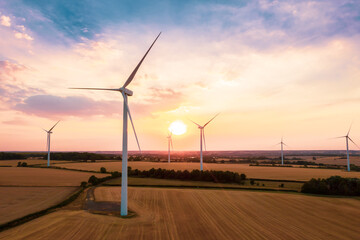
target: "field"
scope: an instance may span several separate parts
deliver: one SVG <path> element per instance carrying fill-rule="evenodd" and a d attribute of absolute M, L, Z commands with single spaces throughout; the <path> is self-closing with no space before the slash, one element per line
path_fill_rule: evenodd
<path fill-rule="evenodd" d="M 332 169 L 322 169 L 300 168 L 269 167 L 262 167 L 250 166 L 247 164 L 224 164 L 204 163 L 204 170 L 214 170 L 231 171 L 241 173 L 245 173 L 248 178 L 287 180 L 307 181 L 313 178 L 325 178 L 336 175 L 344 177 L 360 177 L 360 172 L 347 172 L 342 170 Z M 129 162 L 129 166 L 135 169 L 144 170 L 148 170 L 152 168 L 159 168 L 181 170 L 188 170 L 199 169 L 199 163 L 179 163 L 175 162 L 171 164 L 159 162 Z M 109 171 L 121 171 L 121 162 L 96 162 L 94 163 L 72 163 L 56 164 L 55 166 L 73 169 L 78 169 L 95 171 L 99 171 L 101 167 L 105 167 Z"/>
<path fill-rule="evenodd" d="M 128 177 L 128 186 L 144 186 L 167 187 L 190 187 L 197 188 L 195 187 L 210 188 L 239 188 L 237 189 L 250 188 L 264 189 L 289 190 L 300 191 L 301 187 L 304 183 L 292 182 L 288 182 L 266 181 L 255 181 L 255 185 L 251 185 L 249 180 L 245 181 L 244 185 L 235 184 L 227 183 L 229 184 L 223 183 L 219 183 L 199 181 L 193 181 L 171 180 L 166 179 L 146 178 L 142 178 Z M 117 179 L 110 180 L 105 183 L 108 185 L 121 185 L 121 178 L 115 178 Z M 284 183 L 284 187 L 280 188 L 279 185 Z M 259 186 L 256 184 L 259 183 Z"/>
<path fill-rule="evenodd" d="M 34 168 L 12 167 L 0 167 L 0 186 L 80 186 L 81 181 L 87 181 L 91 175 L 95 175 L 99 177 L 103 177 L 107 175 L 103 174 L 94 174 L 90 173 L 73 171 L 53 169 L 41 168 Z"/>
<path fill-rule="evenodd" d="M 345 158 L 340 158 L 340 156 L 314 156 L 317 158 L 314 161 L 312 156 L 287 156 L 285 157 L 290 159 L 293 157 L 301 158 L 304 161 L 308 161 L 316 163 L 330 164 L 337 165 L 347 165 L 347 159 Z M 355 165 L 360 166 L 360 157 L 358 156 L 350 156 L 350 164 L 354 164 Z M 345 157 L 345 156 L 346 155 L 342 156 Z"/>
<path fill-rule="evenodd" d="M 14 228 L 0 233 L 0 239 L 121 239 L 280 239 L 356 239 L 360 234 L 359 222 L 360 208 L 360 200 L 350 198 L 332 198 L 308 196 L 297 194 L 285 194 L 261 192 L 220 190 L 167 189 L 145 188 L 129 188 L 129 208 L 137 213 L 135 217 L 127 219 L 109 216 L 91 214 L 82 210 L 60 210 Z M 120 201 L 120 187 L 98 187 L 95 191 L 95 200 L 100 201 Z"/>
<path fill-rule="evenodd" d="M 59 203 L 64 200 L 73 192 L 78 188 L 74 187 L 0 187 L 0 224 L 2 224 L 41 210 L 48 208 Z"/>
<path fill-rule="evenodd" d="M 25 162 L 29 165 L 47 165 L 47 160 L 33 159 L 21 159 L 19 160 L 1 160 L 0 162 L 0 166 L 9 166 L 16 167 L 19 161 L 20 162 Z M 51 160 L 50 164 L 63 163 L 67 163 L 71 161 L 63 161 Z"/>

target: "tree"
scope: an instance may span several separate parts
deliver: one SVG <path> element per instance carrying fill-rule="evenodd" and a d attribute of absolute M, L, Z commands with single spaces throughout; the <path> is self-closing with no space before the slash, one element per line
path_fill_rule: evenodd
<path fill-rule="evenodd" d="M 106 173 L 107 171 L 105 167 L 101 167 L 100 170 L 101 173 Z"/>

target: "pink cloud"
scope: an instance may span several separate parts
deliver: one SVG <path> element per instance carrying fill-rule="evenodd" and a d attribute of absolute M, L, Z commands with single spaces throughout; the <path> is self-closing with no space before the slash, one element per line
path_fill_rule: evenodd
<path fill-rule="evenodd" d="M 35 95 L 28 98 L 22 103 L 17 104 L 14 109 L 30 115 L 34 115 L 48 118 L 68 116 L 84 117 L 88 117 L 98 115 L 111 116 L 115 115 L 122 114 L 123 101 L 97 101 L 87 97 L 81 96 L 74 96 L 62 97 L 50 95 Z M 135 104 L 130 103 L 130 108 L 132 112 L 136 112 L 136 116 L 137 115 L 149 114 L 149 108 L 145 105 L 139 104 L 133 103 Z"/>

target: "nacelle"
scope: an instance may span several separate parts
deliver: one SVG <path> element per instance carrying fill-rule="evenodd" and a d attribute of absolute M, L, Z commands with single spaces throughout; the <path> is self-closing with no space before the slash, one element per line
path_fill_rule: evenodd
<path fill-rule="evenodd" d="M 133 95 L 133 92 L 130 90 L 126 88 L 120 88 L 120 91 L 125 93 L 126 95 L 131 96 Z"/>

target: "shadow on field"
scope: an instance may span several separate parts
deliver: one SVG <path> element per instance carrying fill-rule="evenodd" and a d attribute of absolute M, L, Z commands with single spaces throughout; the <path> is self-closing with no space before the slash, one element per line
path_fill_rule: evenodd
<path fill-rule="evenodd" d="M 88 189 L 84 205 L 84 210 L 86 210 L 91 213 L 96 214 L 107 215 L 120 217 L 125 218 L 127 218 L 133 217 L 137 214 L 129 210 L 128 212 L 128 216 L 124 217 L 120 215 L 120 202 L 100 201 L 95 201 L 94 192 L 94 191 L 96 187 L 90 187 L 92 188 Z"/>

